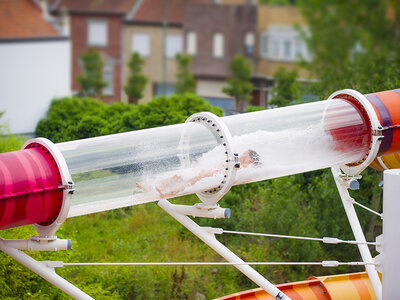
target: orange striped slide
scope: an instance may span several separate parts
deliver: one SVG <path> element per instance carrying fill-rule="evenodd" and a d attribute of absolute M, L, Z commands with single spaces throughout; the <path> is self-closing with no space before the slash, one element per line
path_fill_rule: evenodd
<path fill-rule="evenodd" d="M 374 300 L 376 299 L 366 271 L 361 273 L 357 273 L 317 277 L 310 277 L 308 280 L 285 284 L 277 285 L 278 288 L 293 300 L 361 300 Z M 217 299 L 220 300 L 237 300 L 241 299 L 250 300 L 256 300 L 260 299 L 265 300 L 275 300 L 273 297 L 260 288 L 245 291 L 225 296 Z"/>

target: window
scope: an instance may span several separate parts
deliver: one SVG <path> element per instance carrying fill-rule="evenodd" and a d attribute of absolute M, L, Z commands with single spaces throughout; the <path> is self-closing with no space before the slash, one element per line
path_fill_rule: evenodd
<path fill-rule="evenodd" d="M 101 20 L 89 20 L 88 23 L 88 45 L 93 46 L 107 46 L 108 40 L 108 26 L 107 21 Z"/>
<path fill-rule="evenodd" d="M 168 34 L 166 37 L 166 45 L 165 49 L 166 53 L 165 53 L 168 58 L 175 58 L 175 55 L 178 53 L 182 53 L 183 51 L 183 43 L 182 36 L 177 34 Z"/>
<path fill-rule="evenodd" d="M 150 39 L 148 34 L 138 33 L 134 33 L 132 36 L 132 52 L 138 52 L 140 56 L 144 57 L 148 57 L 150 54 Z"/>
<path fill-rule="evenodd" d="M 268 36 L 266 32 L 263 32 L 261 35 L 261 57 L 266 58 L 267 58 L 268 54 Z"/>
<path fill-rule="evenodd" d="M 187 37 L 187 52 L 188 54 L 193 56 L 196 55 L 197 49 L 197 36 L 195 32 L 191 31 L 192 32 L 188 32 Z"/>
<path fill-rule="evenodd" d="M 224 115 L 231 115 L 235 113 L 234 106 L 234 99 L 230 98 L 223 98 L 209 97 L 205 97 L 203 98 L 211 104 L 211 105 L 219 107 L 223 109 L 224 111 Z"/>
<path fill-rule="evenodd" d="M 105 66 L 103 70 L 103 79 L 107 84 L 107 86 L 103 88 L 103 94 L 106 96 L 112 96 L 114 93 L 114 86 L 113 82 L 114 80 L 113 67 L 109 65 L 107 66 Z"/>
<path fill-rule="evenodd" d="M 284 59 L 291 59 L 292 57 L 292 42 L 287 40 L 285 42 L 284 40 L 283 47 L 283 52 L 284 50 L 283 55 Z"/>
<path fill-rule="evenodd" d="M 299 58 L 303 58 L 309 60 L 307 57 L 308 55 L 307 47 L 305 43 L 302 39 L 298 32 L 293 26 L 285 25 L 269 25 L 267 30 L 262 33 L 261 40 L 261 56 L 267 58 L 271 60 L 276 60 L 293 61 Z M 307 28 L 303 28 L 303 32 L 307 32 Z M 266 45 L 266 40 L 268 36 L 268 45 Z M 265 52 L 266 49 L 268 53 Z"/>
<path fill-rule="evenodd" d="M 224 55 L 224 37 L 222 33 L 215 33 L 213 37 L 213 56 L 216 58 L 222 58 Z"/>
<path fill-rule="evenodd" d="M 297 58 L 304 58 L 304 45 L 303 41 L 299 38 L 296 38 L 295 43 L 295 54 Z"/>
<path fill-rule="evenodd" d="M 245 36 L 245 51 L 247 55 L 252 55 L 254 52 L 255 38 L 253 33 L 251 32 L 247 32 Z"/>
<path fill-rule="evenodd" d="M 161 83 L 155 83 L 154 86 L 154 96 L 159 96 L 163 95 L 165 96 L 169 96 L 175 93 L 175 86 L 174 84 L 166 83 L 165 84 Z"/>
<path fill-rule="evenodd" d="M 279 58 L 280 56 L 280 41 L 278 40 L 273 40 L 273 44 L 272 45 L 273 47 L 272 52 L 272 56 L 275 58 Z"/>

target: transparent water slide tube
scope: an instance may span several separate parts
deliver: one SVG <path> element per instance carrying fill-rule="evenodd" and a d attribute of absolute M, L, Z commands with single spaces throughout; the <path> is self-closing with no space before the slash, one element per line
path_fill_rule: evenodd
<path fill-rule="evenodd" d="M 368 122 L 352 104 L 343 100 L 326 100 L 311 103 L 291 106 L 283 108 L 260 111 L 255 113 L 230 116 L 222 118 L 232 134 L 235 151 L 242 154 L 247 148 L 259 153 L 261 165 L 256 167 L 252 166 L 240 169 L 236 175 L 235 185 L 245 183 L 280 177 L 359 161 L 363 159 L 368 150 L 370 143 L 370 126 Z"/>
<path fill-rule="evenodd" d="M 66 161 L 75 185 L 75 192 L 72 198 L 70 211 L 68 217 L 81 215 L 153 201 L 160 199 L 160 194 L 156 188 L 162 188 L 163 193 L 174 193 L 174 197 L 188 193 L 181 188 L 175 189 L 176 185 L 181 185 L 191 180 L 191 175 L 196 176 L 196 172 L 200 172 L 193 163 L 186 167 L 180 162 L 180 155 L 182 154 L 181 137 L 183 133 L 192 137 L 190 141 L 190 159 L 194 161 L 199 157 L 217 148 L 219 142 L 213 133 L 202 125 L 194 123 L 180 124 L 80 140 L 56 144 Z M 208 184 L 212 185 L 214 180 Z"/>
<path fill-rule="evenodd" d="M 113 209 L 168 198 L 206 191 L 217 187 L 224 179 L 227 165 L 225 150 L 217 134 L 202 124 L 196 123 L 180 124 L 56 144 L 66 161 L 75 184 L 75 193 L 72 198 L 69 217 Z M 353 162 L 362 158 L 369 146 L 367 142 L 370 135 L 369 127 L 352 104 L 341 100 L 330 100 L 221 118 L 231 132 L 234 151 L 241 155 L 249 149 L 254 150 L 260 157 L 261 165 L 242 167 L 237 171 L 235 184 L 258 181 Z"/>

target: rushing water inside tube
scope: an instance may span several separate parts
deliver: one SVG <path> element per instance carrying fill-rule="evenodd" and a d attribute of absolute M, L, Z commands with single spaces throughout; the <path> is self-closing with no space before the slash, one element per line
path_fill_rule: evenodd
<path fill-rule="evenodd" d="M 225 151 L 215 134 L 202 124 L 194 123 L 180 124 L 76 141 L 57 144 L 64 156 L 73 178 L 76 192 L 72 199 L 70 217 L 158 200 L 164 197 L 170 198 L 204 191 L 216 187 L 221 183 L 226 165 Z M 369 129 L 357 110 L 351 104 L 341 100 L 330 100 L 220 118 L 231 131 L 234 152 L 241 155 L 250 149 L 257 153 L 261 164 L 239 168 L 236 174 L 235 185 L 285 176 L 329 167 L 334 165 L 350 163 L 359 160 L 364 156 Z M 190 136 L 189 146 L 183 149 L 180 142 L 183 134 Z M 181 156 L 185 151 L 189 154 L 190 164 L 182 163 Z"/>

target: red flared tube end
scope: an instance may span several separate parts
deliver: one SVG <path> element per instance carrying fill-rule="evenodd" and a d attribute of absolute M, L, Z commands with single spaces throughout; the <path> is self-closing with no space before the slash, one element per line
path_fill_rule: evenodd
<path fill-rule="evenodd" d="M 48 150 L 41 145 L 33 143 L 28 145 L 26 149 L 17 151 L 0 154 L 0 230 L 25 225 L 37 223 L 41 225 L 49 225 L 55 221 L 59 214 L 62 206 L 63 196 L 62 181 L 58 166 L 54 158 Z"/>

